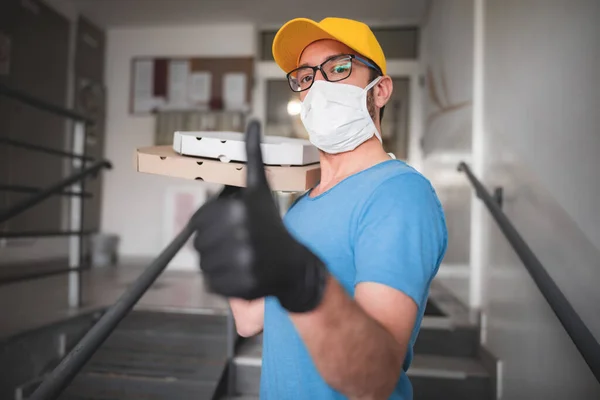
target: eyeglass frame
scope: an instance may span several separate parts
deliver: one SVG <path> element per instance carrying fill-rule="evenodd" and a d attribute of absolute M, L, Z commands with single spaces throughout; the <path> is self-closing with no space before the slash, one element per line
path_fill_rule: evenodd
<path fill-rule="evenodd" d="M 307 90 L 311 88 L 314 82 L 314 79 L 308 87 L 304 89 L 297 91 L 293 89 L 290 80 L 290 75 L 294 72 L 303 69 L 309 68 L 313 70 L 313 77 L 315 76 L 317 71 L 321 71 L 321 73 L 324 79 L 329 82 L 339 82 L 344 80 L 350 77 L 352 73 L 352 60 L 355 59 L 363 64 L 379 73 L 379 75 L 383 75 L 381 69 L 371 62 L 366 59 L 356 55 L 352 54 L 339 54 L 330 57 L 325 60 L 320 64 L 316 66 L 304 66 L 298 67 L 287 73 L 286 76 L 290 89 L 295 93 L 299 93 Z M 324 64 L 338 57 L 349 57 L 351 60 L 351 66 L 350 71 L 347 77 L 337 80 L 329 80 L 326 73 L 322 68 Z"/>

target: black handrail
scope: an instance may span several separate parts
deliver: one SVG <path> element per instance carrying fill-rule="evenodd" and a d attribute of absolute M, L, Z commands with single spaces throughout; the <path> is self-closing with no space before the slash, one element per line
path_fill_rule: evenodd
<path fill-rule="evenodd" d="M 91 269 L 91 266 L 87 265 L 86 266 L 69 268 L 53 269 L 47 271 L 43 271 L 32 273 L 20 275 L 10 276 L 0 278 L 0 286 L 10 284 L 26 281 L 49 277 L 50 276 L 66 274 L 77 272 L 77 273 L 86 271 Z"/>
<path fill-rule="evenodd" d="M 67 152 L 50 148 L 16 140 L 8 138 L 0 138 L 0 143 L 10 146 L 22 148 L 43 153 L 76 159 L 80 159 L 86 161 L 94 161 L 94 157 L 85 156 Z"/>
<path fill-rule="evenodd" d="M 113 164 L 105 160 L 98 161 L 89 167 L 77 172 L 57 183 L 52 185 L 33 196 L 24 200 L 7 210 L 0 213 L 0 224 L 11 218 L 22 213 L 31 207 L 39 203 L 54 194 L 60 191 L 66 187 L 83 179 L 89 175 L 97 173 L 100 169 L 104 168 L 111 169 Z"/>
<path fill-rule="evenodd" d="M 35 231 L 30 231 L 0 232 L 0 238 L 35 238 L 48 237 L 65 236 L 69 236 L 90 235 L 96 232 L 92 230 L 47 230 Z"/>
<path fill-rule="evenodd" d="M 104 314 L 100 319 L 86 334 L 61 362 L 43 381 L 29 400 L 50 400 L 56 398 L 72 380 L 79 371 L 134 306 L 163 271 L 177 253 L 185 244 L 193 234 L 193 228 L 188 224 L 151 264 L 138 278 L 134 283 Z"/>
<path fill-rule="evenodd" d="M 0 83 L 0 94 L 19 101 L 32 107 L 57 115 L 71 119 L 78 122 L 83 122 L 87 124 L 94 124 L 93 120 L 83 115 L 62 107 L 41 100 L 21 91 L 11 88 L 8 86 Z"/>
<path fill-rule="evenodd" d="M 0 183 L 0 192 L 26 193 L 39 193 L 44 189 L 38 187 L 23 185 L 9 185 Z M 74 197 L 93 198 L 92 194 L 88 192 L 75 192 L 66 190 L 55 194 L 62 196 Z"/>
<path fill-rule="evenodd" d="M 600 383 L 600 345 L 593 335 L 541 263 L 502 210 L 480 181 L 476 178 L 467 164 L 462 161 L 458 167 L 459 171 L 465 172 L 475 190 L 477 197 L 483 201 L 504 235 L 521 260 L 541 292 L 596 378 Z"/>

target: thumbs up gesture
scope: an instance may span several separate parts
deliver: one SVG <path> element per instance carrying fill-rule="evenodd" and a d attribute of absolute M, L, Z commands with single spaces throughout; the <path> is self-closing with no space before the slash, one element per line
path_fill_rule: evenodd
<path fill-rule="evenodd" d="M 285 227 L 273 200 L 264 169 L 260 144 L 260 124 L 253 120 L 249 125 L 246 136 L 247 166 L 247 187 L 234 197 L 220 198 L 209 202 L 196 213 L 190 222 L 195 230 L 194 246 L 200 255 L 200 265 L 209 287 L 215 292 L 224 296 L 251 300 L 267 296 L 276 296 L 284 308 L 291 312 L 305 312 L 314 309 L 320 302 L 324 291 L 327 275 L 326 268 L 320 259 L 291 236 Z"/>

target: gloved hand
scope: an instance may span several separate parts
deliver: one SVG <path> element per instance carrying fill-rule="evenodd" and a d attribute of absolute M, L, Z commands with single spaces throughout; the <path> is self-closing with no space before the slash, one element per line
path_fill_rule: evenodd
<path fill-rule="evenodd" d="M 265 174 L 260 145 L 260 124 L 254 120 L 249 125 L 246 137 L 247 165 L 247 187 L 233 196 L 223 196 L 206 204 L 193 216 L 191 223 L 196 233 L 193 246 L 199 252 L 201 268 L 210 289 L 220 295 L 250 300 L 268 296 L 276 296 L 284 308 L 291 312 L 305 312 L 313 309 L 321 302 L 328 273 L 323 263 L 318 257 L 292 237 L 284 226 L 274 202 Z"/>

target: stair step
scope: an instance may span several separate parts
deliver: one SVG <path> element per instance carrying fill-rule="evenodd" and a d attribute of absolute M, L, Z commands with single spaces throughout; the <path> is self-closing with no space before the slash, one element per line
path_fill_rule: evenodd
<path fill-rule="evenodd" d="M 424 313 L 425 316 L 435 316 L 440 317 L 445 316 L 445 315 L 441 309 L 435 304 L 435 302 L 430 299 L 426 302 L 426 307 Z"/>
<path fill-rule="evenodd" d="M 495 399 L 492 379 L 487 371 L 477 359 L 462 357 L 449 357 L 426 355 L 416 355 L 410 368 L 408 374 L 413 387 L 414 400 L 435 400 L 443 398 L 467 400 Z"/>
<path fill-rule="evenodd" d="M 479 346 L 479 331 L 476 325 L 465 323 L 457 323 L 450 317 L 437 317 L 425 316 L 422 322 L 420 331 L 414 346 L 414 350 L 415 354 L 433 355 L 438 355 L 454 357 L 474 357 L 477 355 Z"/>
<path fill-rule="evenodd" d="M 436 377 L 432 376 L 417 375 L 417 376 L 412 375 L 410 379 L 413 387 L 414 399 L 417 400 L 459 399 L 464 400 L 490 400 L 495 398 L 493 383 L 490 377 L 480 376 L 468 376 L 464 378 L 456 378 L 449 376 L 440 376 Z"/>
<path fill-rule="evenodd" d="M 452 357 L 425 355 L 415 355 L 408 373 L 413 386 L 415 400 L 430 400 L 444 398 L 454 398 L 480 400 L 493 398 L 492 382 L 489 374 L 477 359 L 464 357 Z M 240 354 L 234 358 L 235 374 L 235 393 L 249 395 L 259 395 L 261 364 L 261 359 L 247 350 L 246 354 Z M 247 349 L 253 350 L 249 345 Z"/>
<path fill-rule="evenodd" d="M 479 334 L 476 326 L 467 324 L 454 324 L 449 318 L 443 317 L 424 317 L 419 335 L 414 346 L 414 350 L 415 354 L 448 356 L 451 357 L 476 357 L 479 349 Z M 249 338 L 244 339 L 235 351 L 238 356 L 249 357 L 261 357 L 263 336 L 262 334 Z"/>
<path fill-rule="evenodd" d="M 132 331 L 136 332 L 145 331 L 157 334 L 163 333 L 169 335 L 174 333 L 181 334 L 197 334 L 200 332 L 207 335 L 220 335 L 227 330 L 227 316 L 223 315 L 219 315 L 154 311 L 144 310 L 138 311 L 136 310 L 124 318 L 118 326 L 118 331 Z"/>
<path fill-rule="evenodd" d="M 478 340 L 479 336 L 478 330 L 474 327 L 462 326 L 455 327 L 448 321 L 439 322 L 424 319 L 424 324 L 415 343 L 414 348 L 415 354 L 448 356 L 451 357 L 476 357 L 479 350 Z M 244 339 L 236 351 L 236 354 L 247 357 L 254 356 L 260 357 L 262 353 L 262 334 L 254 338 L 248 339 Z"/>
<path fill-rule="evenodd" d="M 220 315 L 191 314 L 150 311 L 134 311 L 125 318 L 96 352 L 59 399 L 64 400 L 92 399 L 97 400 L 137 399 L 160 400 L 165 399 L 212 398 L 218 385 L 227 362 L 227 317 Z M 41 382 L 41 377 L 22 385 L 21 392 L 24 398 L 28 397 Z"/>
<path fill-rule="evenodd" d="M 414 346 L 414 350 L 415 354 L 448 356 L 451 357 L 476 357 L 479 349 L 479 333 L 476 325 L 464 324 L 454 324 L 451 319 L 446 317 L 423 317 L 422 326 Z M 260 357 L 262 353 L 262 334 L 251 338 L 244 339 L 236 351 L 236 354 L 247 357 L 256 356 Z"/>
<path fill-rule="evenodd" d="M 226 352 L 227 346 L 226 331 L 219 334 L 211 335 L 204 334 L 201 330 L 193 334 L 182 334 L 175 332 L 171 334 L 165 334 L 158 332 L 132 332 L 117 330 L 107 339 L 101 348 L 119 351 L 144 352 L 159 353 L 174 355 L 190 355 L 202 357 L 209 356 Z"/>
<path fill-rule="evenodd" d="M 84 373 L 77 376 L 59 400 L 87 399 L 92 400 L 120 400 L 141 399 L 150 400 L 195 399 L 209 399 L 213 396 L 217 383 L 191 380 L 180 380 L 172 378 L 159 379 L 155 378 L 124 376 L 105 374 Z"/>
<path fill-rule="evenodd" d="M 261 369 L 261 362 L 260 358 L 240 358 L 236 357 L 234 360 L 234 371 L 233 375 L 235 380 L 234 385 L 235 394 L 246 395 L 251 395 L 258 396 L 260 391 Z"/>
<path fill-rule="evenodd" d="M 84 370 L 86 372 L 109 373 L 132 376 L 157 377 L 172 377 L 180 379 L 188 379 L 214 381 L 219 379 L 227 360 L 225 351 L 208 357 L 200 357 L 196 355 L 188 355 L 124 351 L 108 349 L 100 349 L 92 358 Z"/>
<path fill-rule="evenodd" d="M 460 357 L 452 357 L 429 355 L 415 355 L 408 373 L 409 377 L 444 377 L 456 379 L 462 379 L 468 377 L 489 377 L 489 374 L 478 360 L 474 358 Z"/>
<path fill-rule="evenodd" d="M 244 357 L 255 357 L 262 358 L 263 340 L 263 335 L 262 333 L 249 338 L 244 338 L 236 349 L 236 355 Z"/>

